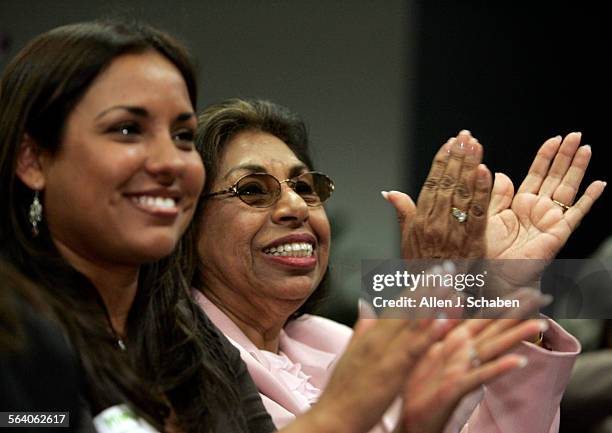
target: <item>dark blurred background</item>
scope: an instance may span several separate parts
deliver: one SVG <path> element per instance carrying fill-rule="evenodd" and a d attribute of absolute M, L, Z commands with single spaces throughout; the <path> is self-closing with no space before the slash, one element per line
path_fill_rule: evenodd
<path fill-rule="evenodd" d="M 471 130 L 485 146 L 485 162 L 491 170 L 507 173 L 518 187 L 542 141 L 552 136 L 581 130 L 584 143 L 591 144 L 594 156 L 584 184 L 596 179 L 609 180 L 608 164 L 610 100 L 610 29 L 603 2 L 518 1 L 475 1 L 448 2 L 421 0 L 283 1 L 217 0 L 213 1 L 115 0 L 58 0 L 54 1 L 0 0 L 0 70 L 31 37 L 58 25 L 104 17 L 137 18 L 173 33 L 188 45 L 199 62 L 200 106 L 229 97 L 264 97 L 288 106 L 302 114 L 310 127 L 315 163 L 334 178 L 338 188 L 328 207 L 334 238 L 330 270 L 331 295 L 322 313 L 350 325 L 355 321 L 362 259 L 397 258 L 399 244 L 394 212 L 378 193 L 382 190 L 401 189 L 416 197 L 437 147 L 464 127 Z M 561 258 L 587 258 L 610 234 L 610 194 L 607 190 L 561 252 Z"/>
<path fill-rule="evenodd" d="M 334 235 L 330 277 L 333 293 L 323 313 L 351 325 L 355 318 L 355 307 L 360 288 L 360 259 L 397 257 L 399 243 L 394 211 L 379 195 L 379 190 L 402 189 L 416 198 L 436 148 L 462 128 L 470 129 L 485 146 L 485 162 L 491 170 L 508 173 L 518 187 L 541 143 L 548 137 L 573 131 L 583 132 L 583 143 L 591 144 L 595 155 L 584 183 L 597 179 L 608 180 L 607 160 L 610 89 L 610 29 L 604 25 L 604 6 L 592 1 L 575 2 L 477 1 L 446 2 L 421 0 L 357 1 L 178 1 L 58 0 L 54 2 L 23 0 L 0 0 L 0 69 L 32 36 L 61 24 L 104 17 L 138 18 L 175 34 L 189 46 L 198 61 L 200 76 L 200 106 L 232 96 L 269 98 L 301 113 L 309 125 L 316 165 L 335 179 L 338 188 L 328 207 Z M 610 196 L 607 190 L 559 255 L 566 258 L 587 258 L 609 234 Z"/>
<path fill-rule="evenodd" d="M 414 137 L 421 154 L 432 154 L 441 131 L 452 137 L 461 127 L 468 127 L 485 146 L 485 163 L 493 170 L 508 174 L 517 187 L 529 166 L 537 149 L 546 138 L 575 131 L 582 132 L 582 144 L 590 144 L 594 155 L 583 185 L 597 179 L 608 180 L 610 173 L 608 151 L 610 144 L 610 78 L 611 30 L 604 22 L 608 16 L 600 2 L 507 1 L 491 2 L 469 0 L 460 2 L 418 1 L 420 30 L 417 46 L 415 124 Z M 565 258 L 584 258 L 591 254 L 612 231 L 609 224 L 610 196 L 607 190 L 558 256 Z M 420 185 L 427 174 L 427 165 L 413 161 L 414 176 L 410 179 L 413 186 Z"/>

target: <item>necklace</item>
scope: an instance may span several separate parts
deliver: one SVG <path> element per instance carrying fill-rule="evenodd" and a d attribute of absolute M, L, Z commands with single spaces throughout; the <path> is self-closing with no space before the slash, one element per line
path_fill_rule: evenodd
<path fill-rule="evenodd" d="M 117 346 L 120 350 L 125 351 L 127 350 L 126 347 L 125 343 L 123 339 L 118 332 L 114 329 L 112 325 L 109 324 L 109 330 L 112 335 L 113 335 L 115 342 Z"/>
<path fill-rule="evenodd" d="M 108 316 L 108 311 L 106 311 L 106 315 L 108 322 L 108 328 L 107 328 L 114 338 L 117 346 L 120 350 L 125 351 L 127 350 L 124 342 L 123 339 L 120 334 L 116 331 L 114 327 L 111 319 L 109 315 Z"/>
<path fill-rule="evenodd" d="M 117 345 L 122 351 L 126 351 L 126 347 L 124 342 L 123 339 L 119 338 L 117 338 Z"/>

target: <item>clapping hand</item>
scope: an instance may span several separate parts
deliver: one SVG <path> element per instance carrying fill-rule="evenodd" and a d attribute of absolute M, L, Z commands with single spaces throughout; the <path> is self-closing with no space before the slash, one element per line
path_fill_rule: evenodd
<path fill-rule="evenodd" d="M 526 177 L 515 194 L 512 182 L 506 175 L 500 173 L 496 174 L 489 209 L 487 232 L 487 257 L 493 259 L 537 259 L 550 260 L 554 258 L 595 202 L 601 195 L 606 184 L 600 180 L 592 182 L 581 197 L 574 202 L 591 157 L 591 148 L 587 145 L 580 146 L 581 133 L 570 133 L 562 140 L 560 136 L 549 139 L 540 148 Z"/>

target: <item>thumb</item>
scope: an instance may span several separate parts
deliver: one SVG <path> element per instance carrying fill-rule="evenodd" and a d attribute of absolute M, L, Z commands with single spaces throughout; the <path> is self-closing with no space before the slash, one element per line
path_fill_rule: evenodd
<path fill-rule="evenodd" d="M 502 173 L 495 173 L 495 176 L 491 194 L 488 213 L 489 215 L 495 215 L 510 207 L 514 196 L 514 187 L 510 178 Z"/>
<path fill-rule="evenodd" d="M 393 205 L 396 211 L 399 224 L 402 226 L 413 219 L 416 213 L 416 205 L 409 195 L 398 191 L 381 191 L 383 198 Z"/>
<path fill-rule="evenodd" d="M 352 342 L 360 338 L 364 334 L 366 333 L 375 326 L 378 320 L 375 318 L 362 318 L 360 317 L 353 327 L 353 333 L 352 337 L 350 341 Z"/>

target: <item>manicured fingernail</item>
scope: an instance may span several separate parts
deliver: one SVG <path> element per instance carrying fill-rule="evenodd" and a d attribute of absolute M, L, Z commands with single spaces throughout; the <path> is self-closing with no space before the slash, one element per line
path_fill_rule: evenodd
<path fill-rule="evenodd" d="M 454 143 L 453 148 L 455 152 L 459 153 L 463 153 L 465 149 L 465 144 L 463 140 L 456 140 Z"/>
<path fill-rule="evenodd" d="M 450 260 L 445 260 L 442 265 L 444 270 L 447 273 L 451 274 L 455 273 L 456 269 L 456 267 L 454 263 Z"/>
<path fill-rule="evenodd" d="M 479 164 L 477 171 L 477 181 L 478 185 L 484 185 L 486 181 L 487 175 L 487 168 L 485 164 Z"/>
<path fill-rule="evenodd" d="M 582 133 L 578 131 L 577 131 L 573 132 L 573 133 L 578 135 L 579 137 L 579 139 L 582 135 Z"/>
<path fill-rule="evenodd" d="M 388 200 L 388 195 L 390 194 L 386 191 L 381 191 L 381 194 L 385 200 Z"/>
<path fill-rule="evenodd" d="M 438 265 L 436 265 L 431 268 L 430 273 L 434 275 L 442 275 L 443 271 L 443 270 L 442 266 Z"/>
<path fill-rule="evenodd" d="M 553 296 L 549 294 L 544 294 L 539 297 L 540 302 L 539 302 L 542 307 L 549 305 L 553 302 Z"/>
<path fill-rule="evenodd" d="M 453 136 L 445 145 L 445 149 L 447 153 L 451 153 L 452 148 L 455 141 L 455 140 Z"/>
<path fill-rule="evenodd" d="M 549 324 L 547 320 L 540 320 L 539 323 L 539 328 L 541 332 L 544 332 L 548 330 L 549 328 Z"/>
<path fill-rule="evenodd" d="M 591 150 L 591 146 L 588 144 L 586 144 L 582 146 L 584 148 L 589 150 L 590 152 Z"/>
<path fill-rule="evenodd" d="M 476 145 L 474 141 L 467 146 L 467 153 L 466 157 L 469 159 L 475 159 L 476 155 Z"/>
<path fill-rule="evenodd" d="M 528 362 L 528 361 L 527 357 L 523 356 L 521 356 L 518 363 L 518 368 L 523 368 L 527 366 Z"/>
<path fill-rule="evenodd" d="M 444 317 L 443 317 L 434 321 L 433 327 L 435 331 L 439 332 L 440 331 L 445 328 L 448 322 L 448 319 Z"/>

